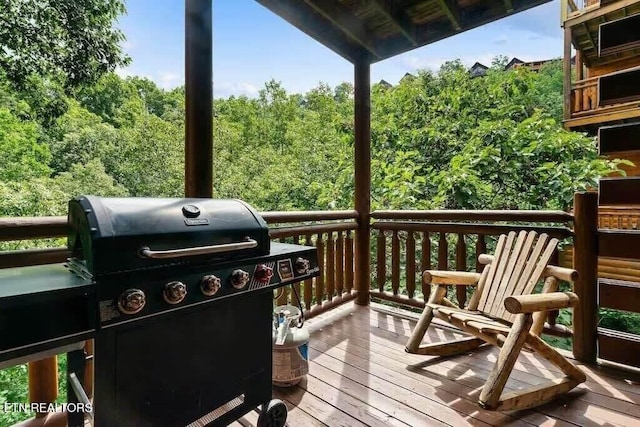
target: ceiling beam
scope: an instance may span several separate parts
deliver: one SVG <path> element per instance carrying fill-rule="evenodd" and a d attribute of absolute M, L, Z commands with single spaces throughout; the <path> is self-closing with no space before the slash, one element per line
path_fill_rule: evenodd
<path fill-rule="evenodd" d="M 512 0 L 504 0 L 505 10 L 506 8 L 507 13 L 512 13 L 514 10 L 513 4 Z"/>
<path fill-rule="evenodd" d="M 597 53 L 598 51 L 598 47 L 586 23 L 583 23 L 582 26 L 583 29 L 586 33 L 591 46 Z"/>
<path fill-rule="evenodd" d="M 462 29 L 460 10 L 457 4 L 457 0 L 437 0 L 440 6 L 453 26 L 454 30 L 458 31 Z"/>
<path fill-rule="evenodd" d="M 392 0 L 371 0 L 375 7 L 389 19 L 402 34 L 413 46 L 417 46 L 416 35 L 416 28 L 410 16 L 400 7 L 398 3 Z"/>
<path fill-rule="evenodd" d="M 358 45 L 349 43 L 340 32 L 336 31 L 332 24 L 320 15 L 319 17 L 314 10 L 299 0 L 257 0 L 255 1 L 277 15 L 307 35 L 340 55 L 345 59 L 353 63 L 362 60 L 372 55 Z"/>
<path fill-rule="evenodd" d="M 369 35 L 366 27 L 363 21 L 359 20 L 352 12 L 346 8 L 338 0 L 303 0 L 303 1 L 353 40 L 364 48 L 377 58 L 382 58 L 377 49 L 373 41 Z"/>
<path fill-rule="evenodd" d="M 499 18 L 506 16 L 504 6 L 502 2 L 491 2 L 491 5 L 484 5 L 467 8 L 461 20 L 463 28 L 461 31 L 466 31 L 493 21 Z M 416 26 L 416 38 L 419 46 L 423 46 L 443 39 L 454 35 L 459 32 L 451 27 L 450 23 L 443 20 Z M 379 44 L 379 52 L 386 58 L 401 54 L 414 48 L 403 36 L 397 36 L 389 39 Z M 519 0 L 514 3 L 514 13 L 518 13 L 536 6 L 549 2 L 549 0 Z M 372 63 L 378 62 L 374 59 Z"/>

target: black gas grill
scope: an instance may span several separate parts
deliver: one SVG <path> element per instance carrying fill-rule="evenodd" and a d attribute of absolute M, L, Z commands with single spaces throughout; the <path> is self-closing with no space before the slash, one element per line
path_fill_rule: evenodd
<path fill-rule="evenodd" d="M 236 200 L 81 197 L 69 203 L 70 234 L 68 244 L 73 256 L 66 265 L 66 285 L 59 270 L 49 272 L 60 283 L 44 307 L 73 310 L 78 321 L 64 317 L 64 335 L 50 325 L 40 332 L 38 342 L 15 342 L 11 348 L 0 348 L 0 353 L 21 356 L 87 338 L 87 331 L 95 338 L 93 419 L 97 427 L 124 426 L 174 426 L 225 425 L 260 405 L 271 410 L 262 421 L 286 417 L 286 407 L 271 403 L 272 329 L 273 289 L 319 275 L 315 248 L 271 242 L 266 224 L 259 214 L 246 204 Z M 80 378 L 84 358 L 70 352 L 69 367 Z M 69 398 L 83 400 L 82 391 L 77 389 L 78 380 L 70 378 L 76 389 Z M 14 307 L 13 321 L 19 321 L 21 310 Z M 83 422 L 72 418 L 70 425 Z M 24 271 L 44 267 L 25 267 Z"/>

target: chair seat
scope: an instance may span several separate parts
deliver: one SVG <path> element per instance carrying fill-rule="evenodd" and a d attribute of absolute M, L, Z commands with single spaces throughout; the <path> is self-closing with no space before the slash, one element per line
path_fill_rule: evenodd
<path fill-rule="evenodd" d="M 467 326 L 472 327 L 483 333 L 507 333 L 511 330 L 511 325 L 503 323 L 489 317 L 478 311 L 468 311 L 463 309 L 459 309 L 432 303 L 426 304 L 435 311 L 433 313 L 439 317 L 446 316 L 446 320 L 455 319 L 461 322 Z"/>

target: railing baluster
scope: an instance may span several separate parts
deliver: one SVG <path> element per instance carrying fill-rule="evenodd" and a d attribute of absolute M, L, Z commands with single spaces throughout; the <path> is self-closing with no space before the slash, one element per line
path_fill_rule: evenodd
<path fill-rule="evenodd" d="M 94 380 L 93 376 L 94 372 L 94 361 L 93 356 L 92 358 L 88 359 L 85 366 L 84 383 L 85 392 L 86 392 L 89 398 L 93 398 L 94 388 Z M 94 355 L 94 340 L 90 339 L 85 342 L 85 352 L 87 356 L 92 356 Z"/>
<path fill-rule="evenodd" d="M 324 270 L 325 248 L 323 240 L 323 234 L 318 232 L 316 240 L 316 245 L 318 257 L 318 262 L 320 275 L 316 279 L 316 286 L 315 290 L 316 304 L 321 305 L 323 300 L 324 294 L 324 283 L 326 275 Z"/>
<path fill-rule="evenodd" d="M 346 247 L 345 254 L 345 288 L 349 293 L 353 289 L 354 267 L 354 242 L 352 234 L 350 230 L 348 230 L 346 236 L 345 243 Z"/>
<path fill-rule="evenodd" d="M 400 242 L 398 232 L 394 231 L 392 235 L 392 291 L 394 295 L 398 295 L 400 280 Z"/>
<path fill-rule="evenodd" d="M 333 299 L 335 286 L 335 241 L 333 236 L 333 232 L 328 232 L 326 246 L 327 250 L 326 257 L 326 296 L 328 301 L 331 301 Z"/>
<path fill-rule="evenodd" d="M 448 270 L 448 244 L 446 236 L 446 233 L 442 232 L 439 234 L 438 251 L 438 270 Z"/>
<path fill-rule="evenodd" d="M 301 296 L 301 285 L 300 281 L 293 284 L 293 285 L 298 296 L 299 299 Z M 289 300 L 290 298 L 290 304 L 296 306 L 298 305 L 299 301 L 295 300 L 295 295 L 291 294 Z M 300 244 L 300 237 L 299 235 L 295 235 L 294 237 L 293 235 L 293 240 L 294 244 Z"/>
<path fill-rule="evenodd" d="M 344 287 L 344 236 L 342 232 L 338 232 L 336 244 L 336 252 L 335 256 L 336 270 L 336 293 L 338 296 L 342 295 Z"/>
<path fill-rule="evenodd" d="M 559 315 L 559 310 L 554 310 L 552 311 L 548 311 L 547 314 L 547 322 L 551 325 L 556 325 L 556 321 Z M 559 264 L 559 253 L 557 249 L 556 249 L 550 261 L 550 264 L 558 266 Z"/>
<path fill-rule="evenodd" d="M 427 232 L 422 232 L 422 240 L 421 244 L 422 248 L 421 261 L 421 268 L 422 272 L 431 269 L 431 245 L 430 234 Z M 424 300 L 427 300 L 430 294 L 429 285 L 426 285 L 421 278 L 420 281 Z"/>
<path fill-rule="evenodd" d="M 466 271 L 467 258 L 466 260 L 467 252 L 465 238 L 464 234 L 459 233 L 457 238 L 456 251 L 456 270 L 461 271 Z M 456 286 L 456 295 L 458 302 L 459 308 L 464 308 L 466 303 L 467 295 L 467 290 L 466 286 Z"/>
<path fill-rule="evenodd" d="M 303 297 L 305 310 L 309 310 L 311 308 L 313 292 L 313 279 L 308 279 L 304 281 L 304 287 L 303 291 L 304 295 Z M 312 236 L 309 234 L 305 236 L 305 244 L 308 246 L 312 246 Z"/>
<path fill-rule="evenodd" d="M 28 373 L 29 401 L 32 403 L 50 403 L 55 402 L 58 396 L 58 379 L 57 356 L 47 358 L 28 363 Z M 47 413 L 43 413 L 37 412 L 36 418 L 46 417 Z"/>
<path fill-rule="evenodd" d="M 386 280 L 386 241 L 385 234 L 383 230 L 379 230 L 377 241 L 377 279 L 378 289 L 380 292 L 384 291 L 384 287 Z"/>
<path fill-rule="evenodd" d="M 278 296 L 276 300 L 276 303 L 278 306 L 287 305 L 289 304 L 289 290 L 288 286 L 285 286 L 280 288 L 277 292 L 278 292 Z M 287 243 L 287 237 L 280 237 L 279 241 L 282 243 Z"/>
<path fill-rule="evenodd" d="M 478 272 L 482 272 L 484 265 L 480 263 L 478 259 L 481 254 L 485 254 L 486 252 L 486 244 L 485 235 L 481 234 L 478 234 L 475 248 L 476 270 Z"/>
<path fill-rule="evenodd" d="M 407 233 L 406 246 L 406 284 L 408 296 L 413 299 L 415 295 L 416 264 L 415 255 L 415 241 L 414 234 L 411 230 Z"/>

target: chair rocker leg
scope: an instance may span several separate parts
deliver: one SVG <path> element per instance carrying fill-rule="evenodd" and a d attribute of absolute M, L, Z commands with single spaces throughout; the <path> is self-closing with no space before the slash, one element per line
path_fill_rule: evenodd
<path fill-rule="evenodd" d="M 405 350 L 406 352 L 416 354 L 421 354 L 417 352 L 420 344 L 434 316 L 432 308 L 427 305 L 419 319 L 406 345 Z M 446 294 L 446 286 L 435 286 L 432 290 L 428 303 L 434 304 L 438 304 L 442 301 Z"/>
<path fill-rule="evenodd" d="M 492 410 L 497 408 L 504 387 L 512 371 L 521 349 L 529 335 L 529 330 L 532 324 L 532 318 L 531 314 L 521 314 L 517 316 L 512 328 L 507 337 L 501 349 L 496 362 L 481 392 L 478 403 L 483 408 Z"/>
<path fill-rule="evenodd" d="M 443 342 L 441 342 L 428 344 L 423 346 L 419 346 L 416 350 L 410 353 L 423 355 L 442 356 L 451 356 L 461 354 L 477 348 L 486 343 L 482 340 L 473 336 L 470 336 Z"/>
<path fill-rule="evenodd" d="M 517 334 L 510 334 L 501 351 L 497 362 L 480 396 L 479 403 L 483 408 L 504 411 L 524 410 L 535 407 L 545 403 L 560 395 L 568 392 L 581 383 L 587 381 L 584 372 L 564 357 L 560 353 L 537 336 L 528 333 L 528 329 L 524 330 L 519 326 L 522 333 Z M 519 353 L 514 344 L 510 344 L 514 350 L 505 350 L 511 339 L 516 344 L 521 341 L 520 348 L 525 344 L 533 351 L 546 359 L 561 370 L 565 375 L 564 377 L 546 381 L 525 389 L 506 393 L 502 395 L 502 391 Z M 514 327 L 519 324 L 524 315 L 520 315 Z"/>

